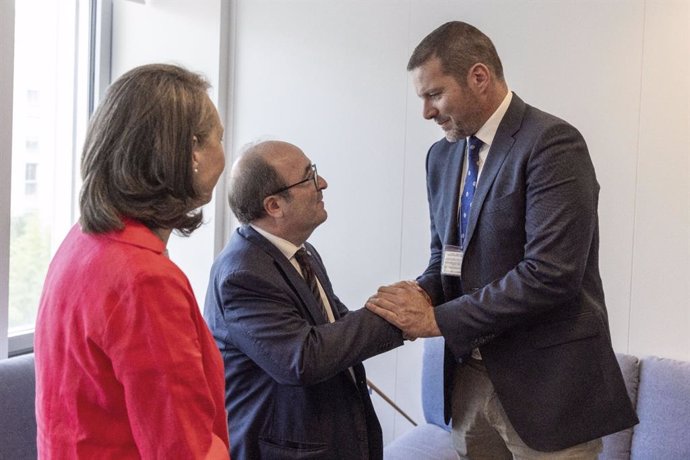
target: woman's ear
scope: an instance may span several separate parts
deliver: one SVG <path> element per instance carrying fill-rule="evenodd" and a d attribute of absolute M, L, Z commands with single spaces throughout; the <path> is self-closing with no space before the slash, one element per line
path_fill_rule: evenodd
<path fill-rule="evenodd" d="M 193 136 L 192 157 L 192 163 L 193 169 L 195 173 L 198 173 L 199 168 L 199 164 L 201 160 L 199 150 L 199 144 L 197 136 Z"/>

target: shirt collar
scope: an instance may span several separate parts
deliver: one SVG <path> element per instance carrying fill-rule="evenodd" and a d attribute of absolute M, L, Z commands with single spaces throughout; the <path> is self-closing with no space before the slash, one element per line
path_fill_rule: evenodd
<path fill-rule="evenodd" d="M 474 136 L 481 140 L 485 146 L 489 146 L 491 145 L 496 134 L 498 127 L 508 108 L 512 99 L 512 92 L 509 90 L 501 103 L 495 111 L 480 129 L 476 132 Z"/>
<path fill-rule="evenodd" d="M 297 246 L 290 242 L 282 238 L 272 234 L 252 224 L 248 225 L 264 237 L 278 249 L 289 261 L 294 255 L 302 246 Z"/>

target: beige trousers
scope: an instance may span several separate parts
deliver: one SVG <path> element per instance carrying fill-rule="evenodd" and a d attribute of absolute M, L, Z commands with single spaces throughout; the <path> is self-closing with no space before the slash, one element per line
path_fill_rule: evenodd
<path fill-rule="evenodd" d="M 555 452 L 542 452 L 531 449 L 521 440 L 508 419 L 490 381 L 485 366 L 479 361 L 472 359 L 467 364 L 457 366 L 454 376 L 455 380 L 452 398 L 452 432 L 453 444 L 461 459 L 482 460 L 500 460 L 504 459 L 525 460 L 531 459 L 566 460 L 595 460 L 602 449 L 602 440 L 598 439 Z"/>

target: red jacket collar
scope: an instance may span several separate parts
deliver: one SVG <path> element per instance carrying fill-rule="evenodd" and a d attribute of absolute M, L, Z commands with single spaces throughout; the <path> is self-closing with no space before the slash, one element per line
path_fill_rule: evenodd
<path fill-rule="evenodd" d="M 122 230 L 110 232 L 103 235 L 108 238 L 121 242 L 148 249 L 162 254 L 166 251 L 165 243 L 154 233 L 147 227 L 139 221 L 127 218 L 122 218 L 123 222 L 125 226 Z"/>

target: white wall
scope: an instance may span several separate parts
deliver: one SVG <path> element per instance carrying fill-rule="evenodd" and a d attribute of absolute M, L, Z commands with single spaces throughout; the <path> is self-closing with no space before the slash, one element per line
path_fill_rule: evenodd
<path fill-rule="evenodd" d="M 211 99 L 217 103 L 219 75 L 220 31 L 220 0 L 148 0 L 141 2 L 122 0 L 113 0 L 112 57 L 112 82 L 128 70 L 139 65 L 158 62 L 182 65 L 189 70 L 201 73 L 207 78 L 213 87 L 210 92 Z M 194 232 L 189 238 L 171 237 L 168 248 L 171 259 L 180 266 L 189 278 L 198 301 L 202 306 L 208 282 L 208 274 L 214 257 L 215 199 L 203 209 L 206 224 Z"/>
<path fill-rule="evenodd" d="M 688 240 L 690 233 L 690 203 L 688 199 L 690 171 L 690 139 L 688 102 L 690 94 L 690 39 L 688 1 L 665 2 L 656 0 L 647 2 L 645 10 L 645 39 L 642 45 L 643 64 L 640 91 L 639 129 L 637 155 L 637 179 L 634 194 L 634 211 L 630 294 L 631 298 L 630 307 L 628 344 L 631 352 L 652 354 L 690 359 L 690 294 L 688 283 L 690 276 L 690 255 Z"/>
<path fill-rule="evenodd" d="M 458 19 L 473 23 L 492 37 L 503 60 L 509 85 L 527 102 L 564 118 L 579 128 L 587 139 L 602 189 L 600 194 L 601 262 L 615 350 L 690 360 L 690 137 L 689 1 L 681 0 L 303 0 L 147 0 L 144 4 L 114 0 L 113 76 L 136 65 L 154 61 L 178 62 L 206 74 L 217 89 L 218 82 L 231 82 L 226 101 L 233 109 L 225 116 L 233 150 L 256 137 L 273 136 L 298 144 L 317 165 L 330 184 L 324 195 L 330 218 L 311 237 L 323 256 L 338 295 L 354 310 L 381 284 L 418 275 L 428 259 L 428 223 L 424 179 L 424 159 L 428 146 L 442 135 L 434 125 L 421 118 L 421 106 L 409 82 L 405 66 L 413 47 L 430 31 L 445 21 Z M 422 420 L 419 383 L 422 340 L 367 361 L 368 375 L 418 420 Z M 203 301 L 213 250 L 213 223 L 186 239 L 172 242 L 171 255 L 191 277 L 197 297 Z M 231 4 L 235 15 L 229 51 L 219 58 L 235 62 L 231 74 L 218 76 L 220 27 L 220 9 Z M 374 397 L 387 442 L 411 426 Z M 207 220 L 219 218 L 209 206 Z"/>
<path fill-rule="evenodd" d="M 405 66 L 412 49 L 426 34 L 445 21 L 457 19 L 472 23 L 491 36 L 503 60 L 510 87 L 529 103 L 562 117 L 577 126 L 587 139 L 602 189 L 600 199 L 601 263 L 614 343 L 617 351 L 690 359 L 690 327 L 688 282 L 690 278 L 689 100 L 690 96 L 688 1 L 586 0 L 488 0 L 462 1 L 344 0 L 328 2 L 317 0 L 238 0 L 237 13 L 234 118 L 234 148 L 260 135 L 279 137 L 301 146 L 330 184 L 324 195 L 330 219 L 311 237 L 323 256 L 338 294 L 352 308 L 359 308 L 378 285 L 416 276 L 424 269 L 428 255 L 428 223 L 424 182 L 424 159 L 428 146 L 442 135 L 435 126 L 421 118 L 421 105 L 411 88 Z M 423 418 L 419 401 L 420 340 L 367 362 L 370 377 L 419 420 Z M 384 405 L 376 403 L 388 441 L 408 429 L 410 425 Z"/>

